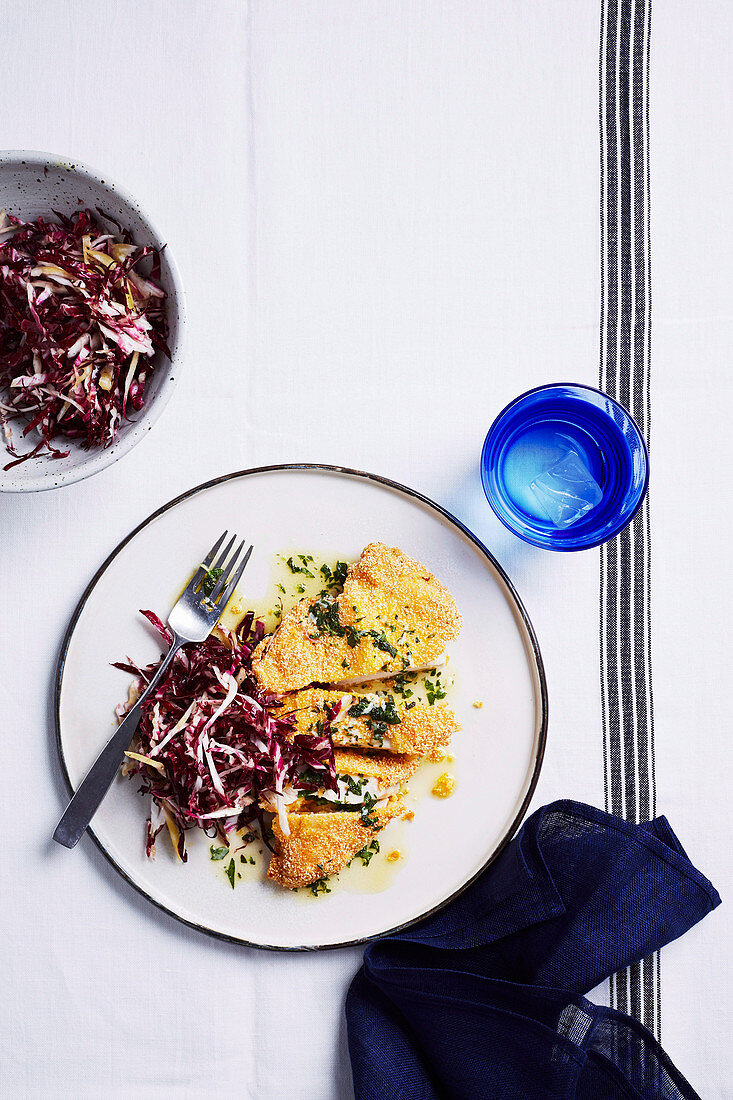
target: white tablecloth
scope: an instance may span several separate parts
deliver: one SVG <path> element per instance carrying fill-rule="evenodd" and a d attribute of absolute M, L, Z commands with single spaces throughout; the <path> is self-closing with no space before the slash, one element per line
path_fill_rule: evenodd
<path fill-rule="evenodd" d="M 497 522 L 483 499 L 478 473 L 480 445 L 493 416 L 515 394 L 548 380 L 598 381 L 600 288 L 599 181 L 599 5 L 592 0 L 251 2 L 9 0 L 2 11 L 2 144 L 64 153 L 107 171 L 139 197 L 174 248 L 187 290 L 190 337 L 177 391 L 158 426 L 126 459 L 88 481 L 51 493 L 3 498 L 0 551 L 5 582 L 0 685 L 5 768 L 0 959 L 3 1097 L 240 1097 L 342 1100 L 351 1090 L 342 1011 L 345 989 L 360 960 L 359 949 L 295 957 L 241 949 L 188 930 L 149 905 L 119 878 L 87 838 L 72 854 L 49 841 L 65 795 L 54 744 L 51 696 L 56 654 L 69 617 L 91 574 L 128 530 L 173 495 L 219 473 L 265 463 L 313 460 L 380 472 L 424 491 L 471 525 L 509 571 L 534 619 L 547 666 L 551 716 L 546 759 L 534 806 L 564 795 L 605 805 L 599 659 L 599 554 L 553 555 L 523 545 Z M 720 889 L 725 905 L 662 954 L 659 999 L 662 1045 L 706 1100 L 733 1096 L 729 1078 L 731 909 L 729 676 L 730 430 L 733 245 L 730 138 L 732 8 L 728 4 L 654 0 L 650 52 L 652 521 L 652 636 L 657 811 L 666 813 L 692 858 Z M 217 428 L 206 427 L 200 411 L 213 400 L 222 406 Z"/>

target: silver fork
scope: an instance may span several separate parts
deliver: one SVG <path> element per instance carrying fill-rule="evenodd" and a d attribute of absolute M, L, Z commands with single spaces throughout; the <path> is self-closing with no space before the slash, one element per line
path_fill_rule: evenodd
<path fill-rule="evenodd" d="M 236 586 L 239 582 L 253 550 L 251 545 L 237 567 L 237 562 L 246 543 L 242 541 L 230 558 L 230 553 L 236 540 L 235 534 L 219 555 L 220 547 L 229 533 L 225 531 L 207 555 L 169 614 L 168 624 L 173 634 L 173 641 L 169 651 L 146 688 L 97 758 L 72 798 L 53 835 L 53 839 L 68 848 L 75 846 L 97 810 L 108 790 L 132 741 L 139 722 L 143 703 L 165 674 L 179 650 L 186 644 L 204 641 L 219 621 Z M 208 595 L 202 587 L 204 580 L 214 569 L 222 573 Z"/>

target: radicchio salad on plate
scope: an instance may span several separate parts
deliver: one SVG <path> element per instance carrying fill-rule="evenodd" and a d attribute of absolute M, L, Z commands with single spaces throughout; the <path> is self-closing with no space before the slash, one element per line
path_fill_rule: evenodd
<path fill-rule="evenodd" d="M 329 881 L 359 856 L 365 866 L 379 850 L 378 834 L 393 820 L 415 816 L 405 803 L 409 781 L 425 761 L 442 762 L 460 724 L 446 702 L 446 648 L 460 632 L 461 618 L 451 594 L 424 566 L 398 549 L 375 541 L 366 546 L 356 563 L 318 563 L 313 554 L 282 555 L 280 577 L 266 611 L 245 610 L 236 592 L 216 631 L 204 642 L 185 646 L 144 706 L 136 740 L 127 755 L 125 770 L 151 802 L 144 847 L 152 858 L 161 833 L 168 835 L 179 860 L 187 862 L 187 832 L 199 829 L 210 839 L 211 860 L 223 866 L 233 888 L 240 876 L 235 859 L 255 839 L 271 853 L 267 875 L 272 882 L 291 890 L 308 887 L 313 894 L 330 892 Z M 114 665 L 133 677 L 127 701 L 117 709 L 121 720 L 159 665 L 141 667 L 128 659 Z M 167 645 L 172 639 L 168 628 L 153 611 L 142 612 Z M 444 797 L 453 790 L 448 773 L 437 782 L 433 793 Z"/>

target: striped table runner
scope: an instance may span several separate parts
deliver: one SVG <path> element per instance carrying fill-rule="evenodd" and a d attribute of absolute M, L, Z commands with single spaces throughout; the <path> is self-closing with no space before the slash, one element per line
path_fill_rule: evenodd
<path fill-rule="evenodd" d="M 649 84 L 651 0 L 603 0 L 600 20 L 599 108 L 601 183 L 601 313 L 599 387 L 626 406 L 632 413 L 650 445 L 651 275 L 649 132 Z M 650 501 L 648 496 L 637 518 L 620 536 L 602 547 L 600 581 L 600 661 L 605 809 L 637 823 L 656 815 L 651 623 L 650 619 L 651 555 Z M 610 980 L 611 1006 L 638 1017 L 659 1039 L 661 1028 L 660 953 Z"/>

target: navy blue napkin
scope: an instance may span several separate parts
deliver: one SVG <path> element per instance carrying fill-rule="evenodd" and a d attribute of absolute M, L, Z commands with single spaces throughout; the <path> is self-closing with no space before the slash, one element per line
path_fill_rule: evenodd
<path fill-rule="evenodd" d="M 668 1100 L 686 1100 L 697 1096 L 649 1032 L 633 1018 L 589 1002 L 583 995 L 614 972 L 646 956 L 684 933 L 721 902 L 715 888 L 690 862 L 664 816 L 637 826 L 582 803 L 559 801 L 535 812 L 492 866 L 446 908 L 405 932 L 370 944 L 348 994 L 345 1010 L 356 1100 L 610 1100 L 658 1097 Z"/>

